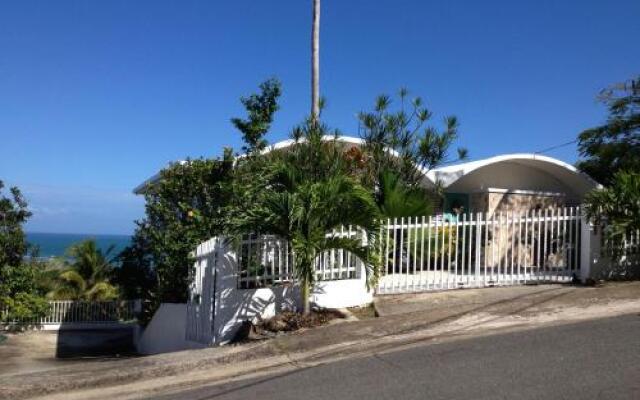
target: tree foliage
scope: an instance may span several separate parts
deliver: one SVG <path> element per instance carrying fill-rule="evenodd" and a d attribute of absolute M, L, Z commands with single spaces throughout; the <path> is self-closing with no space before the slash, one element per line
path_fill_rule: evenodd
<path fill-rule="evenodd" d="M 6 196 L 1 192 L 5 185 L 0 180 L 0 306 L 7 311 L 2 318 L 9 321 L 29 321 L 36 320 L 46 314 L 48 310 L 48 305 L 42 297 L 37 284 L 39 269 L 39 263 L 24 260 L 28 247 L 23 229 L 23 225 L 31 215 L 26 201 L 17 187 L 11 187 L 10 196 Z"/>
<path fill-rule="evenodd" d="M 374 277 L 378 266 L 374 259 L 374 252 L 357 238 L 328 237 L 327 233 L 341 226 L 351 225 L 364 229 L 372 242 L 377 232 L 378 210 L 371 192 L 348 174 L 348 161 L 345 157 L 341 146 L 336 140 L 324 140 L 329 130 L 315 119 L 310 119 L 294 131 L 293 137 L 297 141 L 288 149 L 273 152 L 266 156 L 245 159 L 244 164 L 258 164 L 253 168 L 247 168 L 246 171 L 262 170 L 259 190 L 256 189 L 254 176 L 240 176 L 238 183 L 241 189 L 236 192 L 244 199 L 251 198 L 250 202 L 235 210 L 231 226 L 232 230 L 238 234 L 252 233 L 277 235 L 287 241 L 295 253 L 294 271 L 302 286 L 302 301 L 305 313 L 309 311 L 309 290 L 315 279 L 315 265 L 317 258 L 322 252 L 333 249 L 347 250 L 363 261 Z M 244 166 L 238 166 L 241 174 Z"/>
<path fill-rule="evenodd" d="M 116 271 L 114 281 L 118 283 L 124 296 L 131 298 L 141 296 L 157 305 L 161 302 L 184 302 L 187 296 L 190 273 L 194 260 L 192 253 L 198 244 L 225 231 L 233 191 L 232 182 L 235 176 L 233 150 L 225 149 L 223 156 L 217 159 L 191 159 L 173 164 L 161 171 L 159 178 L 145 189 L 145 217 L 138 221 L 132 244 L 120 254 L 121 267 Z M 233 118 L 232 123 L 241 132 L 245 144 L 243 150 L 249 154 L 258 153 L 268 145 L 265 136 L 279 107 L 277 100 L 281 94 L 281 86 L 278 80 L 270 79 L 260 84 L 260 92 L 240 99 L 247 112 L 246 118 Z"/>
<path fill-rule="evenodd" d="M 240 99 L 247 112 L 247 116 L 245 119 L 239 118 L 232 118 L 232 122 L 237 129 L 242 133 L 244 142 L 243 151 L 249 153 L 262 150 L 266 147 L 267 143 L 265 136 L 269 129 L 272 122 L 275 112 L 279 109 L 278 100 L 281 94 L 281 84 L 277 79 L 273 78 L 259 84 L 260 92 Z"/>
<path fill-rule="evenodd" d="M 118 289 L 111 283 L 114 273 L 114 259 L 111 255 L 114 247 L 111 247 L 104 252 L 98 248 L 94 240 L 87 240 L 73 245 L 67 250 L 68 259 L 64 260 L 64 268 L 58 275 L 55 288 L 47 294 L 48 298 L 59 300 L 104 301 L 115 300 L 118 296 Z"/>
<path fill-rule="evenodd" d="M 427 216 L 432 214 L 434 209 L 432 202 L 429 199 L 433 197 L 427 190 L 420 186 L 412 186 L 405 184 L 397 174 L 390 170 L 385 170 L 381 172 L 379 180 L 379 187 L 375 194 L 376 201 L 383 216 L 389 218 L 413 217 L 420 216 Z"/>
<path fill-rule="evenodd" d="M 451 161 L 448 157 L 450 148 L 458 136 L 458 119 L 454 116 L 444 117 L 444 129 L 440 132 L 436 127 L 428 124 L 433 115 L 431 111 L 425 107 L 420 96 L 409 101 L 407 89 L 399 90 L 400 106 L 396 111 L 391 111 L 392 101 L 388 95 L 381 95 L 376 99 L 373 111 L 359 113 L 360 127 L 360 136 L 365 142 L 364 151 L 370 165 L 370 173 L 369 180 L 375 182 L 384 171 L 392 170 L 398 173 L 403 182 L 410 185 L 416 185 L 422 177 L 421 170 L 430 170 L 446 162 Z M 464 158 L 468 155 L 465 148 L 458 148 L 458 159 Z"/>
<path fill-rule="evenodd" d="M 156 294 L 155 290 L 157 282 L 157 278 L 153 263 L 151 247 L 144 235 L 134 235 L 132 238 L 132 243 L 119 254 L 117 258 L 119 265 L 114 271 L 112 282 L 119 288 L 121 298 L 126 299 L 150 299 Z"/>
<path fill-rule="evenodd" d="M 227 149 L 222 159 L 196 159 L 174 164 L 161 171 L 159 179 L 147 187 L 145 193 L 145 218 L 137 222 L 138 227 L 135 233 L 135 240 L 145 243 L 145 250 L 149 258 L 144 261 L 151 264 L 157 276 L 157 284 L 156 293 L 160 302 L 184 302 L 187 297 L 189 274 L 194 260 L 191 254 L 199 243 L 221 233 L 225 227 L 226 215 L 225 209 L 228 205 L 231 191 L 230 183 L 232 178 L 233 158 L 231 151 Z"/>
<path fill-rule="evenodd" d="M 624 240 L 632 235 L 637 235 L 640 230 L 640 173 L 620 171 L 615 173 L 609 187 L 601 190 L 595 190 L 588 194 L 585 200 L 587 215 L 599 225 L 605 223 L 605 234 L 614 251 Z"/>
<path fill-rule="evenodd" d="M 621 83 L 604 90 L 598 98 L 607 106 L 609 113 L 607 120 L 603 125 L 583 131 L 579 136 L 578 148 L 583 159 L 579 161 L 578 167 L 599 182 L 606 186 L 613 182 L 614 173 L 621 170 L 632 171 L 640 171 L 640 76 L 627 82 Z"/>
<path fill-rule="evenodd" d="M 5 196 L 2 192 L 5 184 L 0 180 L 0 268 L 6 265 L 18 266 L 27 252 L 28 247 L 23 229 L 23 225 L 32 214 L 28 209 L 26 201 L 17 187 L 10 187 L 10 196 Z"/>

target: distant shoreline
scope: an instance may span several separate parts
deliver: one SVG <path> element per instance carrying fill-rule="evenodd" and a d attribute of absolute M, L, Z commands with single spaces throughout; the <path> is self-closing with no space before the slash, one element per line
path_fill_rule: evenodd
<path fill-rule="evenodd" d="M 98 248 L 105 252 L 113 245 L 113 250 L 109 255 L 113 257 L 118 254 L 131 243 L 132 235 L 103 234 L 61 233 L 27 232 L 26 235 L 27 242 L 38 249 L 37 259 L 49 259 L 53 257 L 64 256 L 67 249 L 74 244 L 86 240 L 95 240 Z"/>

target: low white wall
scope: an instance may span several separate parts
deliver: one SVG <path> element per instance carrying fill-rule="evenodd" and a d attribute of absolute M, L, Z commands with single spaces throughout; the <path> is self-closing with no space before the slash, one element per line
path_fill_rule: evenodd
<path fill-rule="evenodd" d="M 147 355 L 184 350 L 202 348 L 206 345 L 186 340 L 186 331 L 187 319 L 186 304 L 174 303 L 162 303 L 150 322 L 141 334 L 136 346 L 139 353 Z"/>
<path fill-rule="evenodd" d="M 215 278 L 213 324 L 211 344 L 223 344 L 233 339 L 244 321 L 250 321 L 254 322 L 260 318 L 265 319 L 273 316 L 277 313 L 284 310 L 298 309 L 299 290 L 297 286 L 278 286 L 269 288 L 249 289 L 237 289 L 236 255 L 232 250 L 219 251 L 220 256 L 215 264 Z"/>
<path fill-rule="evenodd" d="M 233 339 L 244 321 L 253 321 L 269 318 L 284 310 L 300 310 L 300 288 L 296 285 L 288 285 L 254 289 L 237 289 L 237 282 L 235 254 L 231 251 L 220 251 L 221 256 L 216 260 L 215 281 L 213 327 L 211 344 L 224 344 Z M 310 301 L 315 305 L 325 308 L 340 308 L 364 305 L 371 303 L 373 299 L 373 293 L 366 288 L 366 279 L 364 271 L 360 271 L 358 279 L 327 281 L 317 282 L 312 291 Z"/>
<path fill-rule="evenodd" d="M 360 271 L 361 279 L 356 279 L 325 281 L 321 281 L 316 283 L 313 289 L 310 301 L 317 306 L 324 308 L 341 308 L 361 306 L 369 304 L 373 301 L 373 290 L 367 290 L 366 283 L 366 279 L 364 271 Z"/>

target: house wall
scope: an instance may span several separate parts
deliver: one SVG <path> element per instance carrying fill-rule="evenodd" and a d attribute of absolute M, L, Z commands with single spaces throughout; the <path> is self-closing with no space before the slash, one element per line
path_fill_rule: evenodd
<path fill-rule="evenodd" d="M 470 207 L 469 211 L 474 213 L 479 212 L 485 212 L 488 208 L 488 193 L 471 193 L 469 196 L 469 203 Z"/>
<path fill-rule="evenodd" d="M 498 212 L 526 212 L 531 210 L 555 208 L 560 207 L 566 204 L 566 197 L 563 195 L 526 194 L 511 193 L 486 193 L 486 211 L 492 214 Z"/>
<path fill-rule="evenodd" d="M 528 211 L 539 209 L 552 209 L 568 205 L 566 196 L 562 194 L 555 195 L 537 194 L 508 193 L 494 192 L 479 192 L 469 194 L 469 211 L 473 213 L 478 212 L 486 212 L 490 214 L 505 212 L 509 212 L 524 213 Z"/>
<path fill-rule="evenodd" d="M 484 193 L 474 193 L 470 195 L 470 202 L 471 212 L 480 212 L 487 213 L 485 218 L 495 218 L 499 221 L 501 217 L 506 221 L 514 215 L 522 214 L 536 210 L 553 210 L 566 205 L 566 197 L 562 195 L 529 194 L 496 192 L 486 192 Z M 526 265 L 531 265 L 534 261 L 531 257 L 532 252 L 529 244 L 522 244 L 518 245 L 519 235 L 505 223 L 492 226 L 490 239 L 484 250 L 490 255 L 488 265 L 495 268 L 501 265 L 506 265 L 512 257 L 519 260 Z M 560 255 L 550 252 L 549 257 L 554 258 L 554 265 L 562 267 Z"/>

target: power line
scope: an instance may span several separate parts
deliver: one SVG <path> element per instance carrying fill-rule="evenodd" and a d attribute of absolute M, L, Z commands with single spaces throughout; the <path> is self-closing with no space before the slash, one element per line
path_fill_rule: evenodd
<path fill-rule="evenodd" d="M 534 152 L 534 154 L 540 154 L 544 153 L 566 146 L 573 144 L 579 141 L 577 140 L 579 139 L 574 139 L 574 140 L 561 144 L 557 145 L 547 148 Z"/>

